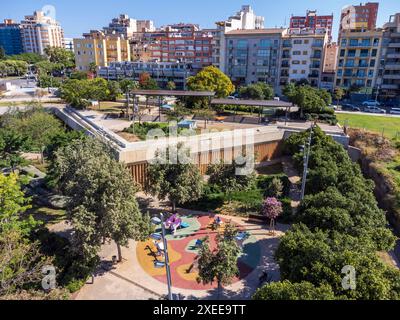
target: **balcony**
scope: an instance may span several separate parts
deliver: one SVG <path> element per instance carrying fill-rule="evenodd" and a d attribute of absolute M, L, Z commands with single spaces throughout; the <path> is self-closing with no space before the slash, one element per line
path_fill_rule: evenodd
<path fill-rule="evenodd" d="M 384 74 L 383 77 L 384 79 L 388 79 L 399 80 L 400 78 L 400 74 Z"/>
<path fill-rule="evenodd" d="M 386 64 L 384 68 L 387 70 L 400 70 L 400 63 L 396 64 Z"/>
<path fill-rule="evenodd" d="M 322 43 L 317 42 L 313 42 L 312 45 L 313 48 L 322 48 L 324 44 Z"/>
<path fill-rule="evenodd" d="M 391 53 L 387 54 L 387 58 L 392 58 L 397 59 L 395 58 L 400 58 L 400 52 L 398 53 Z"/>
<path fill-rule="evenodd" d="M 388 47 L 391 48 L 400 48 L 400 42 L 392 42 L 394 43 L 389 43 Z"/>
<path fill-rule="evenodd" d="M 321 67 L 322 66 L 317 64 L 313 64 L 309 67 L 312 69 L 320 69 Z"/>
<path fill-rule="evenodd" d="M 309 78 L 319 78 L 319 73 L 310 73 L 309 76 Z"/>
<path fill-rule="evenodd" d="M 317 59 L 319 60 L 323 57 L 321 55 L 313 55 L 312 54 L 311 59 Z"/>
<path fill-rule="evenodd" d="M 381 89 L 390 89 L 388 90 L 392 89 L 394 90 L 399 89 L 399 85 L 393 84 L 382 84 L 381 87 Z"/>

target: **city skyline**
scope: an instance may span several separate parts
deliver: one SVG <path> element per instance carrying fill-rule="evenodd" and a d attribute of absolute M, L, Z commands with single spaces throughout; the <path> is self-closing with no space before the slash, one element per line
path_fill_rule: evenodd
<path fill-rule="evenodd" d="M 216 21 L 224 20 L 238 11 L 242 5 L 251 5 L 257 15 L 265 16 L 265 27 L 284 27 L 289 25 L 291 15 L 304 15 L 307 10 L 316 10 L 321 15 L 334 14 L 333 39 L 336 41 L 339 27 L 340 12 L 343 6 L 359 3 L 355 1 L 344 0 L 316 3 L 310 0 L 301 2 L 288 0 L 288 5 L 283 6 L 275 3 L 267 3 L 258 0 L 250 1 L 226 1 L 218 2 L 207 0 L 197 3 L 189 3 L 176 0 L 169 1 L 167 5 L 164 1 L 155 0 L 150 3 L 131 3 L 125 0 L 121 0 L 111 5 L 104 0 L 96 1 L 89 0 L 82 3 L 75 0 L 66 2 L 61 0 L 45 1 L 36 1 L 32 3 L 27 3 L 23 0 L 16 0 L 2 5 L 2 19 L 10 18 L 19 21 L 26 15 L 32 14 L 36 10 L 40 10 L 46 6 L 53 6 L 56 10 L 56 18 L 61 24 L 65 32 L 65 37 L 77 37 L 91 29 L 100 29 L 107 25 L 117 15 L 124 13 L 135 19 L 149 19 L 154 21 L 157 27 L 168 24 L 183 22 L 199 24 L 203 28 L 214 28 Z M 380 2 L 377 26 L 381 27 L 388 20 L 390 15 L 400 11 L 400 2 L 396 0 L 385 0 Z M 90 19 L 86 18 L 90 11 Z M 154 7 L 159 8 L 155 13 Z"/>

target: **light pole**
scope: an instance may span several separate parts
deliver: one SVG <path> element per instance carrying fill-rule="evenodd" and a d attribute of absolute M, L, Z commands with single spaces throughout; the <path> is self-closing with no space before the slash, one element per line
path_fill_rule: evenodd
<path fill-rule="evenodd" d="M 153 224 L 157 225 L 161 224 L 162 232 L 162 236 L 164 248 L 165 263 L 167 276 L 168 294 L 168 300 L 172 301 L 173 300 L 172 291 L 172 287 L 171 274 L 169 262 L 168 248 L 167 243 L 165 226 L 164 221 L 164 215 L 165 214 L 161 213 L 160 214 L 161 219 L 155 217 L 151 220 Z"/>
<path fill-rule="evenodd" d="M 308 171 L 308 166 L 311 148 L 312 137 L 313 133 L 314 125 L 312 125 L 310 130 L 310 134 L 308 142 L 306 146 L 304 146 L 304 168 L 302 182 L 301 197 L 301 201 L 303 201 L 305 196 L 305 190 L 307 177 Z M 307 151 L 306 149 L 307 147 Z"/>

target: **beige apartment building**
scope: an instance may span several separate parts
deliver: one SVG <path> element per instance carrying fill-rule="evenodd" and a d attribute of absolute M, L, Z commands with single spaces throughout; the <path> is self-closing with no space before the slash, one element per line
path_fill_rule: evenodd
<path fill-rule="evenodd" d="M 99 67 L 107 67 L 111 61 L 112 62 L 131 61 L 131 54 L 129 41 L 117 35 L 106 35 L 104 32 L 96 30 L 89 33 L 83 34 L 83 38 L 74 39 L 74 48 L 76 64 L 77 68 L 82 71 L 88 71 L 91 63 L 95 63 Z"/>
<path fill-rule="evenodd" d="M 35 11 L 33 15 L 25 16 L 25 19 L 21 23 L 21 34 L 24 52 L 41 54 L 42 56 L 44 53 L 44 49 L 48 47 L 57 47 L 64 48 L 65 44 L 63 30 L 58 22 L 51 17 L 46 15 L 41 11 Z"/>
<path fill-rule="evenodd" d="M 377 30 L 361 32 L 348 30 L 340 32 L 339 40 L 338 67 L 336 74 L 336 85 L 347 89 L 353 86 L 358 86 L 366 93 L 372 93 L 372 91 L 376 86 L 378 75 L 378 69 L 380 60 L 382 43 L 383 31 L 380 29 Z"/>

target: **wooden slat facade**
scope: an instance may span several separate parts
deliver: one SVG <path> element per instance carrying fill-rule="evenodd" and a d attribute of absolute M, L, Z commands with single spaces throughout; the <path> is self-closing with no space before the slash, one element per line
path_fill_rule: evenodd
<path fill-rule="evenodd" d="M 212 163 L 217 163 L 222 160 L 230 161 L 245 153 L 246 149 L 245 145 L 241 148 L 235 148 L 235 150 L 230 149 L 214 150 L 207 152 L 200 153 L 192 155 L 192 159 L 198 166 L 202 175 L 206 174 L 208 165 Z M 254 145 L 254 151 L 256 158 L 256 163 L 260 163 L 274 160 L 280 157 L 282 153 L 282 139 L 277 141 L 271 141 Z M 148 162 L 141 162 L 139 163 L 128 164 L 127 166 L 135 182 L 142 186 L 146 184 Z"/>

